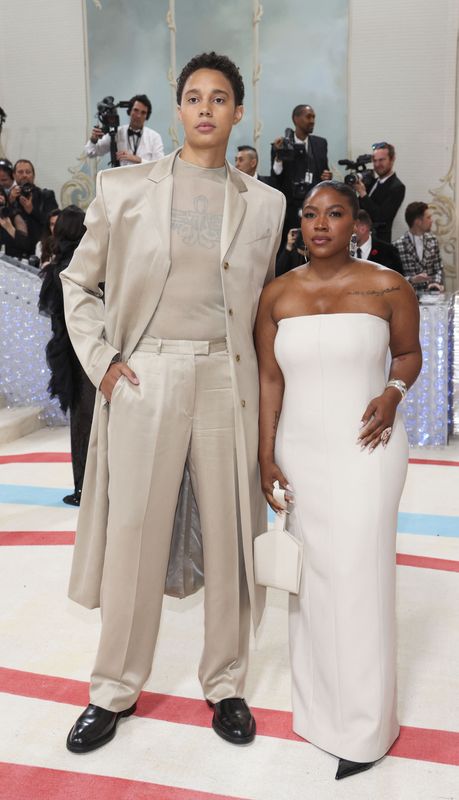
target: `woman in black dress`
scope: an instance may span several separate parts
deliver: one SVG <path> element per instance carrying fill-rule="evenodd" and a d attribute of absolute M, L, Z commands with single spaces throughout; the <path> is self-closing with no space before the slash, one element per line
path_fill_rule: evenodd
<path fill-rule="evenodd" d="M 51 378 L 47 389 L 52 397 L 58 397 L 61 409 L 65 413 L 70 409 L 71 452 L 74 481 L 74 493 L 63 497 L 64 502 L 71 505 L 79 506 L 80 502 L 95 396 L 95 389 L 80 365 L 70 340 L 65 321 L 63 297 L 60 274 L 69 264 L 75 251 L 85 232 L 84 219 L 84 212 L 75 205 L 70 205 L 61 211 L 54 228 L 54 254 L 46 270 L 42 273 L 43 281 L 39 298 L 39 311 L 51 317 L 52 337 L 46 346 L 46 359 L 51 372 Z"/>

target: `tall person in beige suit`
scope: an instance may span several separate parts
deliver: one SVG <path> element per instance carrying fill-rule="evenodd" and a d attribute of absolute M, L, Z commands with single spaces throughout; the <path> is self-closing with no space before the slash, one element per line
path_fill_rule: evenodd
<path fill-rule="evenodd" d="M 203 545 L 205 581 L 205 638 L 199 673 L 204 695 L 213 709 L 212 727 L 222 738 L 237 745 L 253 741 L 256 723 L 243 696 L 247 669 L 251 609 L 255 628 L 263 611 L 264 593 L 253 581 L 252 538 L 266 526 L 266 505 L 261 491 L 257 463 L 258 425 L 258 377 L 252 330 L 262 286 L 272 278 L 283 222 L 283 195 L 233 168 L 224 158 L 232 127 L 242 119 L 244 87 L 239 71 L 228 58 L 211 53 L 194 57 L 184 68 L 177 83 L 177 101 L 185 135 L 184 148 L 155 163 L 104 171 L 98 175 L 96 198 L 86 216 L 87 232 L 68 269 L 62 273 L 67 325 L 75 349 L 87 374 L 98 389 L 70 585 L 70 597 L 88 608 L 102 607 L 102 630 L 90 686 L 90 703 L 68 734 L 67 747 L 74 752 L 88 752 L 113 739 L 119 719 L 135 712 L 137 698 L 151 670 L 160 616 L 174 520 L 188 474 L 199 514 Z M 105 307 L 98 287 L 105 282 Z"/>

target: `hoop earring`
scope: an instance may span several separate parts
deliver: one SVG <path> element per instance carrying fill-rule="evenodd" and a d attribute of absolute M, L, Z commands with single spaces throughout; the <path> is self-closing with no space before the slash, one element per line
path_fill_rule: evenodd
<path fill-rule="evenodd" d="M 349 252 L 351 257 L 356 257 L 357 247 L 357 237 L 356 233 L 353 233 L 350 240 L 349 248 Z"/>

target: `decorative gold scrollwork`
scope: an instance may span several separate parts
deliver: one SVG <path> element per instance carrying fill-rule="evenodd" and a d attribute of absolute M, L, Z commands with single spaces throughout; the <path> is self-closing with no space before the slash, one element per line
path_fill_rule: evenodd
<path fill-rule="evenodd" d="M 177 105 L 176 98 L 176 89 L 177 85 L 176 76 L 176 37 L 175 0 L 169 0 L 169 8 L 166 16 L 166 20 L 170 33 L 170 64 L 168 72 L 168 80 L 171 90 L 171 123 L 168 131 L 175 149 L 179 146 L 179 141 L 177 127 L 177 114 L 176 109 Z"/>
<path fill-rule="evenodd" d="M 253 67 L 252 76 L 253 98 L 253 139 L 254 147 L 257 148 L 263 126 L 260 116 L 259 91 L 259 82 L 261 75 L 262 67 L 259 58 L 259 30 L 261 19 L 263 15 L 263 6 L 259 0 L 253 0 L 253 16 L 252 20 L 253 28 Z"/>
<path fill-rule="evenodd" d="M 84 153 L 78 157 L 78 166 L 68 169 L 72 177 L 68 181 L 64 183 L 61 189 L 60 198 L 61 207 L 63 208 L 70 204 L 75 204 L 85 211 L 95 195 L 95 182 L 96 164 L 90 162 Z"/>

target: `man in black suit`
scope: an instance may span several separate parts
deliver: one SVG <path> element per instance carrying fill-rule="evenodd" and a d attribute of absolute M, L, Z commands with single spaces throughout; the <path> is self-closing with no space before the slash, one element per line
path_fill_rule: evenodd
<path fill-rule="evenodd" d="M 36 244 L 41 237 L 50 212 L 58 207 L 54 191 L 40 188 L 35 185 L 35 171 L 32 162 L 27 159 L 20 159 L 15 163 L 13 172 L 15 183 L 9 193 L 9 204 L 15 208 L 25 221 L 27 226 L 30 245 L 30 253 L 34 252 Z"/>
<path fill-rule="evenodd" d="M 268 185 L 273 185 L 270 176 L 262 176 L 257 173 L 258 161 L 258 154 L 256 149 L 250 145 L 242 145 L 238 147 L 238 151 L 235 158 L 235 164 L 236 168 L 248 175 L 253 177 L 262 182 Z"/>
<path fill-rule="evenodd" d="M 391 244 L 377 239 L 372 236 L 372 220 L 366 211 L 360 209 L 355 225 L 355 231 L 357 239 L 357 243 L 356 256 L 364 260 L 375 262 L 396 271 L 402 275 L 404 274 L 400 257 L 397 248 Z"/>
<path fill-rule="evenodd" d="M 359 198 L 360 207 L 368 213 L 373 221 L 374 231 L 379 240 L 391 243 L 392 223 L 405 197 L 405 185 L 399 180 L 394 171 L 395 153 L 394 145 L 384 142 L 380 142 L 373 145 L 373 169 L 377 176 L 368 187 L 359 179 L 355 185 Z"/>
<path fill-rule="evenodd" d="M 322 180 L 332 180 L 332 174 L 329 169 L 327 140 L 321 137 L 312 135 L 315 123 L 315 112 L 311 106 L 303 104 L 295 107 L 292 113 L 294 129 L 290 134 L 290 140 L 293 146 L 292 158 L 288 159 L 283 158 L 284 137 L 280 136 L 273 141 L 271 152 L 271 174 L 273 181 L 273 186 L 283 192 L 286 198 L 287 206 L 282 241 L 286 241 L 288 230 L 299 227 L 299 215 L 305 195 L 314 186 Z"/>

